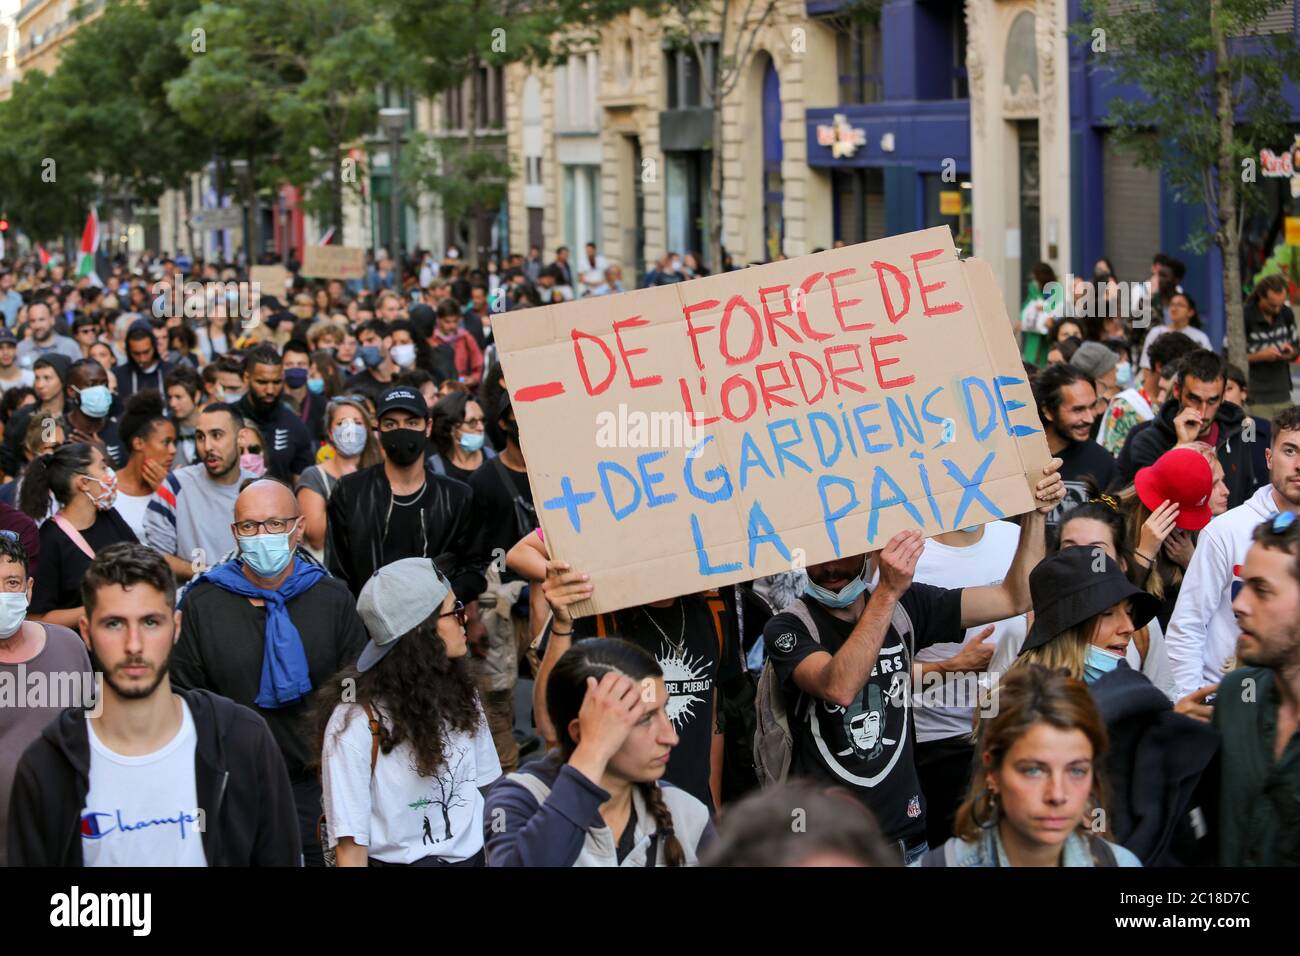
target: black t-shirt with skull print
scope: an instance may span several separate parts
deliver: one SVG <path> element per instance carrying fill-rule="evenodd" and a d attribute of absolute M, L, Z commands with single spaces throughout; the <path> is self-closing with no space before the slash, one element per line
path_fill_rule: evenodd
<path fill-rule="evenodd" d="M 800 661 L 819 650 L 834 654 L 851 634 L 854 623 L 840 620 L 811 599 L 806 599 L 822 643 L 816 643 L 796 616 L 784 612 L 771 619 L 764 629 L 764 645 L 785 693 L 793 741 L 791 776 L 807 777 L 848 788 L 871 809 L 887 838 L 913 846 L 925 838 L 925 805 L 914 762 L 914 724 L 911 712 L 911 653 L 933 644 L 961 640 L 964 633 L 960 623 L 961 591 L 913 583 L 899 601 L 910 617 L 915 631 L 911 650 L 891 626 L 866 684 L 848 708 L 801 693 L 792 676 Z"/>

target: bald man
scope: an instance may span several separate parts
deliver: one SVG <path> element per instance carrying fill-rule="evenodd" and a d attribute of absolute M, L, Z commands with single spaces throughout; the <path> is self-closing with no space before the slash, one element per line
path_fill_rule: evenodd
<path fill-rule="evenodd" d="M 281 750 L 292 781 L 308 866 L 322 862 L 314 828 L 320 813 L 321 790 L 316 774 L 308 770 L 314 754 L 305 719 L 311 692 L 338 671 L 355 662 L 367 638 L 348 587 L 297 550 L 304 532 L 302 516 L 290 487 L 277 480 L 266 478 L 249 482 L 236 498 L 232 531 L 238 546 L 237 556 L 201 574 L 188 589 L 181 602 L 182 627 L 171 662 L 173 687 L 206 689 L 257 710 L 267 722 Z"/>

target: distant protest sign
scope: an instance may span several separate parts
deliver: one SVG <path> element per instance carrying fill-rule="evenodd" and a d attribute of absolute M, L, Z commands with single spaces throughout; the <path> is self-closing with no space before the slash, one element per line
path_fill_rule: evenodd
<path fill-rule="evenodd" d="M 1050 457 L 1006 312 L 989 266 L 978 260 L 959 261 L 949 230 L 942 227 L 691 281 L 498 316 L 493 326 L 548 550 L 592 577 L 594 597 L 573 609 L 581 616 L 659 600 L 880 548 L 899 530 L 918 528 L 927 536 L 1025 512 L 1035 507 L 1033 489 Z"/>
<path fill-rule="evenodd" d="M 289 271 L 282 266 L 275 265 L 267 266 L 254 266 L 250 268 L 249 278 L 251 283 L 258 287 L 261 294 L 274 296 L 278 299 L 282 299 L 286 296 L 289 277 Z"/>
<path fill-rule="evenodd" d="M 305 247 L 301 272 L 305 277 L 349 280 L 363 278 L 365 271 L 365 249 L 360 247 L 310 245 Z"/>

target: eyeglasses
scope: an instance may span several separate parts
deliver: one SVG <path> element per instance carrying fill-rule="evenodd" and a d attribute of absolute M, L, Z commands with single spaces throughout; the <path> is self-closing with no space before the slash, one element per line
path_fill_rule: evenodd
<path fill-rule="evenodd" d="M 465 627 L 467 623 L 467 615 L 463 602 L 457 601 L 453 610 L 439 615 L 440 618 L 450 616 L 454 616 L 460 626 Z"/>
<path fill-rule="evenodd" d="M 286 532 L 301 516 L 275 517 L 260 521 L 246 520 L 232 523 L 237 537 L 251 537 L 262 531 L 272 534 L 280 534 Z"/>
<path fill-rule="evenodd" d="M 484 426 L 485 421 L 484 417 L 467 418 L 462 421 L 462 426 L 473 428 Z"/>

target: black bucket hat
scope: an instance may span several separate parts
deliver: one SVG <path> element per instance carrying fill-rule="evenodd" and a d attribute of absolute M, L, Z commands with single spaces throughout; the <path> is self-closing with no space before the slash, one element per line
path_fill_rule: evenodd
<path fill-rule="evenodd" d="M 1160 604 L 1158 599 L 1133 585 L 1110 556 L 1098 549 L 1081 546 L 1066 548 L 1046 558 L 1031 571 L 1029 579 L 1031 597 L 1035 618 L 1022 647 L 1021 653 L 1043 646 L 1065 631 L 1125 601 L 1131 601 L 1130 617 L 1135 629 L 1145 626 L 1156 614 Z"/>

